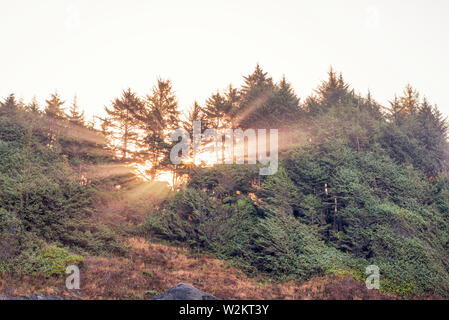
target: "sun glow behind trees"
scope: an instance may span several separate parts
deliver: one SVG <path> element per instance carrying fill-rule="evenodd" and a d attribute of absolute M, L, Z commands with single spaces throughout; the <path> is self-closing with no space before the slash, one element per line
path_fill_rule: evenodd
<path fill-rule="evenodd" d="M 155 181 L 166 182 L 173 188 L 177 182 L 175 176 L 173 172 L 169 170 L 157 170 L 152 173 L 154 166 L 152 162 L 148 160 L 141 162 L 133 162 L 127 165 L 134 173 L 138 177 L 143 181 L 148 182 Z M 183 160 L 184 164 L 206 167 L 210 167 L 217 163 L 216 155 L 213 151 L 209 151 L 210 146 L 206 146 L 205 150 L 202 151 L 197 155 L 195 163 L 192 157 Z M 213 142 L 208 144 L 209 145 L 213 145 Z M 179 179 L 183 179 L 180 176 Z"/>
<path fill-rule="evenodd" d="M 116 214 L 124 222 L 132 221 L 136 206 L 147 209 L 170 194 L 170 199 L 154 206 L 155 223 L 146 225 L 162 229 L 156 231 L 171 240 L 175 237 L 221 254 L 229 249 L 229 257 L 236 257 L 235 252 L 249 252 L 247 264 L 261 272 L 272 270 L 282 277 L 294 275 L 320 275 L 335 264 L 328 260 L 316 260 L 307 250 L 330 244 L 326 251 L 317 252 L 316 257 L 327 257 L 337 249 L 369 262 L 377 255 L 386 268 L 396 267 L 395 279 L 405 264 L 423 288 L 440 285 L 448 293 L 447 250 L 448 226 L 442 224 L 448 213 L 447 173 L 449 161 L 447 139 L 447 123 L 436 108 L 432 106 L 410 86 L 392 103 L 389 113 L 370 96 L 358 95 L 333 69 L 312 96 L 300 101 L 284 77 L 275 83 L 258 65 L 241 88 L 232 88 L 214 94 L 201 105 L 196 102 L 184 123 L 178 112 L 176 100 L 169 81 L 160 80 L 147 97 L 140 97 L 129 89 L 112 102 L 108 115 L 102 121 L 102 132 L 84 123 L 75 100 L 68 116 L 64 110 L 63 101 L 56 93 L 49 99 L 43 115 L 34 104 L 27 106 L 16 102 L 13 94 L 0 104 L 0 142 L 5 185 L 16 188 L 15 194 L 4 188 L 5 207 L 18 218 L 45 219 L 48 212 L 57 212 L 67 200 L 76 200 L 83 190 L 94 189 L 110 194 L 115 203 L 100 211 L 106 215 Z M 222 140 L 227 129 L 262 130 L 278 129 L 282 141 L 278 149 L 283 152 L 278 174 L 263 178 L 253 166 L 218 165 L 222 160 L 237 157 L 225 148 L 217 148 L 215 139 L 208 140 L 207 129 L 217 130 Z M 172 141 L 170 132 L 177 127 L 183 128 L 181 137 L 200 131 L 201 151 L 187 154 L 183 163 L 171 162 L 171 150 L 180 141 Z M 38 200 L 46 206 L 57 195 L 61 196 L 44 215 L 35 214 L 34 201 L 27 201 L 32 194 L 43 195 Z M 53 163 L 67 169 L 54 171 L 52 181 L 63 180 L 65 193 L 61 193 L 58 184 L 47 183 L 48 172 Z M 244 163 L 251 162 L 257 149 L 244 147 Z M 39 165 L 38 180 L 32 169 L 41 152 L 46 154 Z M 44 230 L 60 217 L 54 215 L 42 225 Z M 73 184 L 66 184 L 67 173 L 71 173 Z M 167 219 L 167 226 L 182 226 L 178 228 L 165 228 L 162 219 Z M 428 282 L 429 271 L 439 276 Z M 386 250 L 384 244 L 392 240 L 396 242 Z M 319 237 L 314 241 L 308 236 L 316 232 Z M 13 165 L 23 166 L 16 171 L 10 170 Z M 431 234 L 422 221 L 432 226 Z M 57 186 L 54 191 L 46 192 L 53 185 Z M 6 220 L 5 231 L 12 225 Z M 378 238 L 379 229 L 386 233 Z M 178 188 L 187 178 L 189 183 Z M 72 210 L 80 207 L 68 204 Z M 412 252 L 408 257 L 400 253 Z M 281 253 L 273 258 L 272 252 Z M 409 276 L 403 278 L 408 284 Z"/>
<path fill-rule="evenodd" d="M 156 171 L 154 175 L 150 174 L 152 170 L 153 166 L 151 162 L 147 160 L 147 161 L 140 163 L 135 162 L 128 165 L 136 176 L 143 181 L 148 182 L 156 181 L 168 183 L 171 188 L 175 187 L 174 186 L 174 176 L 173 172 L 166 170 L 162 170 Z"/>
<path fill-rule="evenodd" d="M 169 80 L 158 79 L 151 93 L 144 97 L 140 97 L 130 89 L 124 90 L 121 97 L 114 100 L 108 108 L 109 116 L 100 119 L 103 136 L 90 124 L 86 124 L 78 109 L 76 97 L 73 102 L 70 115 L 66 115 L 63 106 L 64 102 L 57 94 L 53 94 L 47 103 L 42 120 L 56 136 L 61 134 L 85 141 L 98 146 L 108 144 L 109 149 L 113 151 L 123 171 L 130 170 L 143 181 L 164 181 L 174 188 L 184 179 L 186 166 L 210 167 L 234 156 L 228 150 L 216 151 L 214 147 L 215 141 L 203 140 L 201 144 L 201 151 L 197 153 L 194 160 L 192 154 L 185 158 L 181 167 L 170 162 L 170 151 L 177 142 L 169 139 L 173 129 L 182 128 L 192 135 L 194 121 L 201 121 L 201 134 L 209 127 L 223 134 L 229 129 L 241 128 L 245 130 L 251 128 L 279 129 L 279 151 L 287 150 L 291 144 L 317 143 L 315 134 L 308 134 L 310 130 L 306 125 L 298 129 L 297 122 L 308 114 L 320 114 L 330 107 L 346 103 L 355 103 L 358 109 L 365 108 L 380 118 L 383 109 L 369 95 L 365 98 L 355 93 L 343 79 L 332 70 L 329 71 L 329 79 L 323 82 L 314 95 L 301 102 L 284 77 L 276 84 L 258 64 L 253 73 L 244 78 L 244 85 L 240 88 L 229 87 L 223 91 L 214 94 L 206 100 L 203 106 L 196 102 L 188 114 L 183 115 L 179 112 L 176 97 Z M 420 104 L 413 94 L 413 90 L 409 85 L 402 96 L 391 103 L 391 121 L 398 122 L 410 113 L 421 118 L 425 122 L 427 118 L 434 119 L 436 128 L 442 132 L 440 115 L 432 107 L 419 109 Z M 356 129 L 352 128 L 357 150 L 363 149 L 365 143 Z M 441 164 L 437 163 L 432 167 L 427 168 L 429 175 L 441 169 Z M 76 143 L 71 148 L 74 156 L 83 151 Z M 251 156 L 249 149 L 245 153 L 245 161 Z M 36 110 L 36 105 L 32 103 L 30 110 Z M 438 155 L 439 161 L 444 159 L 443 155 Z M 49 145 L 53 144 L 52 135 Z M 307 135 L 307 142 L 302 137 Z"/>

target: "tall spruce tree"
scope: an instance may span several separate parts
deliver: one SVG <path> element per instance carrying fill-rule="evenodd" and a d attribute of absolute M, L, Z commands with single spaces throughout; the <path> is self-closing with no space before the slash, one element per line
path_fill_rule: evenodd
<path fill-rule="evenodd" d="M 63 106 L 65 102 L 65 101 L 62 100 L 57 92 L 56 92 L 52 94 L 51 93 L 50 99 L 46 100 L 46 104 L 47 104 L 44 111 L 47 116 L 54 119 L 61 120 L 65 118 L 66 117 Z"/>
<path fill-rule="evenodd" d="M 207 99 L 206 103 L 205 112 L 209 121 L 210 126 L 218 130 L 222 128 L 226 122 L 225 115 L 231 110 L 228 110 L 229 104 L 226 103 L 226 98 L 219 93 L 215 93 L 211 97 Z"/>
<path fill-rule="evenodd" d="M 344 103 L 350 95 L 349 90 L 348 91 L 349 86 L 343 79 L 341 72 L 339 76 L 334 72 L 332 68 L 329 69 L 327 81 L 323 81 L 316 91 L 317 95 L 322 107 L 326 110 L 333 106 Z"/>
<path fill-rule="evenodd" d="M 85 118 L 84 111 L 80 111 L 80 109 L 77 102 L 77 96 L 75 95 L 72 103 L 69 109 L 69 113 L 67 117 L 70 123 L 71 123 L 78 126 L 84 126 L 85 124 Z"/>
<path fill-rule="evenodd" d="M 255 71 L 251 75 L 244 77 L 245 83 L 241 90 L 240 103 L 238 110 L 238 116 L 241 126 L 245 128 L 277 128 L 282 130 L 298 120 L 300 116 L 300 112 L 299 99 L 284 76 L 278 83 L 274 84 L 271 78 L 257 65 Z"/>
<path fill-rule="evenodd" d="M 26 106 L 26 110 L 27 110 L 32 113 L 36 114 L 40 114 L 41 113 L 40 109 L 39 104 L 35 96 L 34 96 L 30 103 Z"/>
<path fill-rule="evenodd" d="M 447 140 L 448 124 L 446 120 L 435 106 L 431 106 L 425 98 L 422 103 L 418 108 L 416 118 L 416 124 L 412 133 L 414 138 L 416 138 L 420 143 L 422 150 L 420 157 L 422 159 L 421 164 L 421 168 L 425 171 L 428 176 L 435 176 L 442 171 L 448 169 L 448 164 L 446 160 L 448 156 L 449 149 L 449 145 Z"/>
<path fill-rule="evenodd" d="M 159 78 L 156 85 L 152 88 L 152 93 L 147 96 L 144 102 L 134 115 L 139 122 L 140 127 L 143 131 L 145 136 L 142 143 L 143 153 L 144 157 L 152 162 L 153 165 L 151 173 L 153 176 L 160 167 L 169 167 L 169 155 L 172 144 L 169 135 L 171 131 L 178 128 L 180 124 L 180 114 L 178 108 L 178 103 L 170 80 L 166 80 Z"/>
<path fill-rule="evenodd" d="M 403 122 L 405 118 L 405 114 L 399 100 L 397 96 L 395 95 L 394 99 L 391 101 L 389 101 L 390 107 L 388 117 L 392 122 L 398 125 L 399 125 Z"/>
<path fill-rule="evenodd" d="M 237 111 L 237 122 L 240 127 L 245 128 L 253 128 L 259 125 L 260 120 L 264 118 L 266 114 L 260 111 L 268 104 L 269 104 L 274 95 L 274 85 L 271 77 L 267 76 L 267 72 L 263 71 L 258 63 L 253 73 L 244 77 L 244 84 L 241 90 L 241 102 Z"/>
<path fill-rule="evenodd" d="M 415 116 L 418 111 L 420 106 L 420 102 L 419 93 L 409 84 L 407 84 L 403 91 L 403 94 L 399 97 L 395 96 L 393 100 L 389 102 L 390 104 L 390 108 L 388 118 L 394 123 L 400 126 L 404 124 L 409 117 L 410 116 Z"/>
<path fill-rule="evenodd" d="M 207 115 L 204 110 L 199 104 L 196 100 L 193 105 L 189 111 L 188 110 L 187 118 L 183 123 L 183 128 L 187 131 L 188 131 L 190 135 L 193 135 L 193 122 L 196 121 L 201 121 L 202 126 L 202 130 L 207 127 Z"/>
<path fill-rule="evenodd" d="M 14 115 L 19 109 L 19 104 L 16 99 L 14 94 L 10 94 L 3 102 L 0 102 L 0 116 L 5 115 Z"/>
<path fill-rule="evenodd" d="M 409 84 L 407 84 L 403 92 L 403 97 L 402 95 L 399 99 L 399 103 L 401 107 L 403 112 L 407 115 L 412 115 L 416 113 L 418 111 L 420 103 L 419 93 Z"/>
<path fill-rule="evenodd" d="M 241 103 L 241 94 L 239 90 L 231 85 L 229 85 L 228 89 L 225 93 L 225 96 L 227 105 L 226 109 L 227 115 L 227 119 L 232 128 L 234 128 L 237 126 L 236 117 L 240 103 Z"/>
<path fill-rule="evenodd" d="M 276 117 L 276 124 L 282 125 L 283 124 L 289 124 L 293 123 L 298 120 L 301 116 L 301 110 L 299 104 L 300 101 L 293 90 L 290 83 L 286 79 L 284 75 L 281 80 L 276 86 L 276 107 L 271 110 L 275 113 L 272 115 Z"/>
<path fill-rule="evenodd" d="M 63 106 L 65 102 L 62 100 L 57 92 L 51 94 L 50 99 L 46 100 L 46 106 L 44 110 L 44 114 L 45 114 L 47 118 L 48 128 L 48 146 L 51 147 L 56 140 L 61 130 L 61 123 L 66 117 Z"/>
<path fill-rule="evenodd" d="M 238 124 L 236 117 L 237 117 L 240 106 L 240 94 L 239 90 L 231 85 L 229 85 L 226 91 L 222 94 L 218 92 L 214 94 L 209 98 L 207 99 L 205 108 L 203 109 L 206 117 L 207 118 L 202 120 L 208 123 L 205 125 L 209 128 L 215 128 L 219 130 L 226 128 L 235 128 Z"/>
<path fill-rule="evenodd" d="M 136 155 L 136 149 L 138 137 L 137 131 L 138 123 L 135 118 L 134 115 L 138 110 L 142 108 L 142 102 L 138 96 L 128 88 L 129 89 L 123 91 L 121 97 L 114 100 L 111 108 L 105 107 L 105 110 L 107 115 L 108 123 L 111 127 L 110 129 L 112 140 L 120 141 L 118 150 L 121 150 L 122 160 L 126 160 Z"/>

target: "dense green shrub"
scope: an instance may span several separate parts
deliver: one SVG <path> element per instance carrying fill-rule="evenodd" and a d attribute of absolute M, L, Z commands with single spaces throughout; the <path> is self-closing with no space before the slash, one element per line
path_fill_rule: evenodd
<path fill-rule="evenodd" d="M 117 240 L 117 234 L 94 219 L 95 208 L 93 200 L 97 191 L 93 185 L 80 181 L 76 168 L 72 167 L 67 154 L 63 154 L 63 150 L 57 140 L 50 147 L 47 137 L 41 135 L 42 128 L 35 132 L 35 126 L 30 122 L 25 111 L 18 111 L 13 115 L 3 115 L 0 119 L 0 263 L 0 270 L 23 274 L 39 273 L 48 275 L 59 274 L 63 265 L 74 259 L 63 247 L 82 254 L 100 254 L 123 253 L 123 249 Z M 47 244 L 55 244 L 49 252 L 39 252 Z M 52 251 L 55 256 L 51 256 Z"/>
<path fill-rule="evenodd" d="M 167 240 L 190 244 L 190 246 L 213 251 L 217 256 L 235 261 L 239 265 L 251 273 L 265 273 L 281 278 L 292 276 L 303 279 L 308 279 L 314 275 L 323 274 L 332 268 L 345 268 L 345 255 L 332 248 L 326 246 L 309 226 L 302 224 L 292 216 L 284 215 L 260 214 L 251 200 L 247 195 L 221 201 L 211 197 L 204 191 L 188 188 L 175 194 L 168 200 L 164 209 L 160 212 L 150 214 L 141 228 L 141 232 L 149 236 L 157 236 Z"/>
<path fill-rule="evenodd" d="M 435 184 L 430 181 L 418 170 L 397 163 L 386 155 L 372 152 L 358 152 L 343 145 L 328 144 L 289 151 L 284 163 L 291 178 L 297 187 L 296 192 L 317 199 L 315 208 L 301 209 L 303 201 L 288 204 L 292 207 L 299 207 L 298 216 L 304 223 L 311 224 L 306 212 L 320 212 L 325 222 L 320 225 L 322 238 L 327 244 L 356 258 L 360 258 L 379 266 L 384 280 L 385 289 L 403 294 L 431 292 L 446 295 L 449 291 L 449 256 L 447 246 L 449 235 L 449 223 L 445 210 L 449 198 L 445 197 L 446 193 L 444 178 Z M 275 188 L 271 186 L 272 198 L 278 198 L 286 192 L 280 187 Z M 324 188 L 325 183 L 328 187 L 326 196 Z M 335 212 L 335 198 L 337 202 L 337 212 Z"/>
<path fill-rule="evenodd" d="M 188 188 L 173 194 L 162 206 L 161 210 L 150 213 L 142 228 L 143 232 L 168 240 L 184 243 L 214 252 L 217 256 L 235 261 L 253 275 L 262 272 L 276 277 L 305 279 L 331 272 L 348 272 L 363 280 L 365 266 L 373 264 L 380 267 L 382 289 L 403 295 L 412 294 L 435 293 L 446 296 L 449 291 L 449 228 L 447 210 L 449 201 L 447 180 L 442 177 L 436 184 L 428 180 L 421 171 L 397 163 L 385 154 L 372 151 L 360 152 L 336 141 L 332 144 L 324 144 L 292 149 L 285 154 L 277 174 L 260 179 L 235 180 L 235 165 L 203 169 L 200 177 L 193 176 Z M 227 185 L 232 186 L 226 193 L 215 193 L 219 185 L 216 176 L 228 176 Z"/>
<path fill-rule="evenodd" d="M 80 266 L 84 261 L 83 257 L 76 255 L 72 255 L 64 249 L 53 246 L 50 246 L 43 248 L 37 257 L 38 271 L 46 276 L 62 275 L 65 273 L 67 266 L 74 265 Z"/>

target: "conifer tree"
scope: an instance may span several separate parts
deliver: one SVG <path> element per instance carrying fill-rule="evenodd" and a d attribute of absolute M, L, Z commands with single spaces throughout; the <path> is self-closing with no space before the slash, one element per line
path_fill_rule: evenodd
<path fill-rule="evenodd" d="M 244 77 L 245 83 L 241 91 L 240 102 L 238 109 L 238 118 L 242 127 L 267 128 L 287 129 L 293 123 L 297 122 L 300 116 L 300 111 L 299 100 L 291 87 L 290 83 L 286 80 L 285 75 L 278 83 L 274 84 L 271 78 L 257 65 L 255 71 L 251 75 Z"/>
<path fill-rule="evenodd" d="M 186 121 L 183 121 L 183 128 L 187 131 L 192 135 L 193 135 L 193 122 L 196 121 L 201 121 L 202 126 L 202 130 L 207 127 L 207 116 L 205 112 L 202 107 L 201 107 L 197 101 L 195 101 L 193 105 L 189 111 L 188 112 Z"/>
<path fill-rule="evenodd" d="M 323 81 L 316 91 L 317 94 L 323 108 L 326 110 L 331 107 L 345 102 L 345 101 L 349 96 L 349 90 L 348 92 L 349 85 L 344 81 L 341 72 L 338 78 L 336 72 L 334 72 L 332 68 L 329 69 L 327 81 Z"/>
<path fill-rule="evenodd" d="M 226 108 L 227 115 L 227 119 L 230 124 L 233 129 L 237 126 L 236 119 L 235 120 L 238 110 L 239 106 L 241 102 L 241 94 L 239 90 L 231 85 L 229 85 L 228 89 L 225 93 L 226 102 L 228 106 Z"/>
<path fill-rule="evenodd" d="M 419 108 L 420 104 L 419 93 L 408 84 L 403 91 L 403 95 L 398 98 L 395 94 L 394 100 L 389 102 L 390 104 L 390 108 L 388 118 L 395 124 L 400 126 L 404 125 L 409 116 L 415 116 Z"/>
<path fill-rule="evenodd" d="M 169 166 L 169 155 L 172 144 L 169 135 L 172 130 L 177 129 L 180 124 L 178 103 L 172 87 L 171 81 L 159 78 L 156 85 L 152 88 L 152 93 L 146 97 L 145 101 L 134 114 L 135 119 L 137 119 L 145 136 L 142 142 L 143 155 L 152 162 L 153 166 L 152 174 L 155 174 L 155 171 L 162 166 Z"/>
<path fill-rule="evenodd" d="M 240 106 L 240 94 L 239 90 L 231 85 L 229 85 L 226 91 L 222 94 L 218 92 L 207 99 L 205 108 L 204 109 L 204 113 L 207 118 L 202 120 L 207 122 L 207 127 L 214 128 L 219 130 L 225 128 L 235 128 L 238 124 L 236 117 L 238 113 Z"/>
<path fill-rule="evenodd" d="M 419 107 L 420 100 L 419 97 L 419 93 L 409 84 L 408 83 L 404 90 L 403 95 L 399 100 L 399 103 L 401 107 L 403 112 L 407 115 L 414 114 L 416 113 Z"/>
<path fill-rule="evenodd" d="M 101 132 L 103 135 L 103 136 L 107 138 L 111 136 L 112 132 L 111 134 L 110 128 L 112 128 L 112 122 L 106 117 L 104 118 L 98 117 L 99 121 L 100 119 L 100 124 Z"/>
<path fill-rule="evenodd" d="M 172 85 L 170 80 L 164 80 L 160 78 L 157 81 L 157 85 L 153 87 L 152 94 L 147 97 L 147 104 L 151 114 L 153 115 L 153 120 L 157 122 L 158 130 L 172 130 L 178 128 L 179 122 L 179 116 L 178 103 L 175 95 L 173 91 Z"/>
<path fill-rule="evenodd" d="M 119 150 L 121 151 L 123 160 L 127 160 L 130 156 L 134 156 L 138 137 L 137 132 L 137 128 L 138 124 L 134 116 L 137 110 L 141 109 L 142 103 L 137 95 L 129 89 L 122 91 L 122 95 L 120 98 L 116 98 L 112 103 L 112 107 L 110 108 L 104 107 L 107 114 L 108 122 L 111 126 L 111 135 L 114 140 L 120 141 L 120 145 Z"/>
<path fill-rule="evenodd" d="M 64 105 L 65 101 L 62 100 L 57 92 L 51 94 L 50 99 L 46 100 L 46 104 L 47 104 L 44 111 L 47 116 L 54 119 L 61 120 L 65 118 L 65 115 L 64 110 L 62 106 Z"/>
<path fill-rule="evenodd" d="M 218 130 L 224 125 L 225 119 L 225 115 L 231 110 L 228 110 L 229 104 L 226 103 L 226 98 L 219 93 L 215 93 L 211 97 L 207 99 L 206 104 L 205 113 L 209 120 L 210 126 Z"/>
<path fill-rule="evenodd" d="M 60 132 L 61 126 L 61 120 L 64 120 L 66 117 L 63 107 L 65 101 L 62 100 L 57 92 L 51 94 L 50 99 L 46 100 L 46 106 L 44 110 L 44 114 L 45 114 L 47 118 L 48 128 L 48 146 L 52 146 Z"/>
<path fill-rule="evenodd" d="M 267 73 L 262 70 L 258 63 L 254 72 L 249 75 L 244 77 L 244 84 L 241 90 L 241 102 L 237 111 L 237 121 L 240 127 L 245 128 L 250 128 L 258 125 L 258 122 L 267 114 L 260 112 L 264 107 L 269 104 L 274 95 L 274 85 L 271 77 L 268 77 Z"/>
<path fill-rule="evenodd" d="M 33 97 L 32 101 L 26 106 L 26 108 L 29 112 L 37 114 L 41 113 L 40 109 L 39 104 L 37 101 L 36 97 Z"/>
<path fill-rule="evenodd" d="M 423 151 L 420 155 L 422 167 L 428 176 L 435 176 L 440 172 L 448 168 L 448 164 L 446 161 L 449 150 L 449 145 L 447 140 L 448 124 L 436 107 L 430 105 L 425 98 L 417 110 L 416 121 L 416 125 L 413 130 L 412 134 L 414 138 L 417 138 L 422 146 Z"/>
<path fill-rule="evenodd" d="M 405 118 L 405 114 L 399 100 L 397 96 L 395 95 L 394 99 L 391 101 L 389 101 L 390 106 L 388 118 L 394 123 L 398 125 L 399 125 L 403 122 Z"/>
<path fill-rule="evenodd" d="M 14 94 L 10 94 L 3 102 L 0 102 L 0 115 L 12 115 L 16 113 L 19 109 L 19 104 L 16 99 Z"/>
<path fill-rule="evenodd" d="M 299 99 L 296 95 L 292 88 L 290 83 L 286 79 L 284 75 L 279 83 L 276 87 L 276 96 L 277 108 L 272 111 L 276 112 L 279 124 L 286 123 L 290 123 L 296 121 L 300 116 L 301 110 L 299 106 Z"/>
<path fill-rule="evenodd" d="M 68 116 L 67 117 L 70 122 L 71 123 L 78 126 L 84 126 L 85 122 L 85 120 L 84 111 L 80 112 L 79 107 L 77 103 L 77 96 L 75 95 L 72 103 L 70 107 Z"/>
<path fill-rule="evenodd" d="M 253 73 L 247 76 L 244 76 L 244 84 L 242 88 L 242 93 L 243 95 L 247 95 L 256 88 L 259 88 L 270 87 L 273 85 L 271 77 L 268 77 L 268 73 L 263 71 L 259 64 L 257 64 L 255 69 Z"/>
<path fill-rule="evenodd" d="M 196 100 L 193 105 L 188 112 L 186 121 L 183 121 L 183 127 L 190 135 L 193 140 L 194 128 L 194 121 L 201 121 L 201 133 L 208 128 L 212 127 L 212 126 L 206 112 L 203 107 L 202 108 Z M 193 147 L 190 150 L 190 155 L 193 159 Z M 202 139 L 199 140 L 202 141 Z"/>

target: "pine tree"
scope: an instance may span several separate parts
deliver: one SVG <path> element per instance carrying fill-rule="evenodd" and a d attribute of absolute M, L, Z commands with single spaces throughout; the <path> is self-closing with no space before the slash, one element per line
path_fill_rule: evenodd
<path fill-rule="evenodd" d="M 140 129 L 143 131 L 144 137 L 141 146 L 143 150 L 141 153 L 144 157 L 152 162 L 153 166 L 150 173 L 154 175 L 159 168 L 164 167 L 169 167 L 169 155 L 171 147 L 173 143 L 170 139 L 169 135 L 172 130 L 177 129 L 180 124 L 178 105 L 170 80 L 164 80 L 159 78 L 156 85 L 152 88 L 152 93 L 147 96 L 144 102 L 134 114 L 135 119 L 138 121 Z"/>
<path fill-rule="evenodd" d="M 154 117 L 152 118 L 158 122 L 159 130 L 170 130 L 177 129 L 179 125 L 179 116 L 178 103 L 175 95 L 173 91 L 172 85 L 170 80 L 164 80 L 159 78 L 157 81 L 157 85 L 153 88 L 152 95 L 148 96 L 147 100 L 149 108 Z"/>
<path fill-rule="evenodd" d="M 113 125 L 111 121 L 106 117 L 104 118 L 98 117 L 99 121 L 100 119 L 100 124 L 101 132 L 103 135 L 103 136 L 107 138 L 111 136 L 112 134 L 110 130 L 110 127 L 111 129 Z"/>
<path fill-rule="evenodd" d="M 67 117 L 70 122 L 71 123 L 78 126 L 84 126 L 85 124 L 85 120 L 84 111 L 80 112 L 79 107 L 77 103 L 77 97 L 75 94 L 71 107 L 70 105 L 69 114 Z"/>
<path fill-rule="evenodd" d="M 214 128 L 218 130 L 226 128 L 233 128 L 238 125 L 236 117 L 237 117 L 239 111 L 241 99 L 240 98 L 240 91 L 231 85 L 229 85 L 226 91 L 222 94 L 218 92 L 207 99 L 205 108 L 204 109 L 204 113 L 207 118 L 202 120 L 207 122 L 206 127 L 210 128 Z"/>
<path fill-rule="evenodd" d="M 240 106 L 233 109 L 238 109 L 238 117 L 243 128 L 267 128 L 287 129 L 292 124 L 298 121 L 301 111 L 298 98 L 291 87 L 290 83 L 286 80 L 285 75 L 278 83 L 274 84 L 271 78 L 257 65 L 254 73 L 244 78 L 245 83 L 241 91 L 240 102 Z"/>
<path fill-rule="evenodd" d="M 323 108 L 326 110 L 333 106 L 344 103 L 350 95 L 349 90 L 349 85 L 344 81 L 341 72 L 338 78 L 336 72 L 334 72 L 332 68 L 329 69 L 327 81 L 323 81 L 316 91 L 317 94 Z"/>
<path fill-rule="evenodd" d="M 179 113 L 177 100 L 172 88 L 171 81 L 169 80 L 158 79 L 157 84 L 153 89 L 152 95 L 147 97 L 149 107 L 152 118 L 155 125 L 153 130 L 150 130 L 149 134 L 147 137 L 147 144 L 153 155 L 154 167 L 157 168 L 161 166 L 169 166 L 169 153 L 172 142 L 168 136 L 169 132 L 179 127 Z"/>
<path fill-rule="evenodd" d="M 217 130 L 221 129 L 226 121 L 224 116 L 229 112 L 228 107 L 230 106 L 226 102 L 226 98 L 219 93 L 216 93 L 206 100 L 206 106 L 204 111 L 211 126 Z"/>
<path fill-rule="evenodd" d="M 19 109 L 19 104 L 16 99 L 14 94 L 10 94 L 3 102 L 0 102 L 0 116 L 5 115 L 12 115 L 16 113 Z"/>
<path fill-rule="evenodd" d="M 201 121 L 202 126 L 202 130 L 207 127 L 207 117 L 205 112 L 202 107 L 201 107 L 197 101 L 195 101 L 193 105 L 189 111 L 188 112 L 186 121 L 183 121 L 183 127 L 187 132 L 188 130 L 189 134 L 193 135 L 193 122 L 196 121 Z"/>
<path fill-rule="evenodd" d="M 237 124 L 235 120 L 241 100 L 241 94 L 239 90 L 231 85 L 230 84 L 226 93 L 225 91 L 225 96 L 227 105 L 226 110 L 226 114 L 228 122 L 230 123 L 232 128 L 236 128 Z"/>
<path fill-rule="evenodd" d="M 403 95 L 398 98 L 395 94 L 394 100 L 390 102 L 389 119 L 394 123 L 400 126 L 404 124 L 408 117 L 416 115 L 420 105 L 420 101 L 419 94 L 409 83 L 403 91 Z"/>
<path fill-rule="evenodd" d="M 404 88 L 403 96 L 399 98 L 399 103 L 402 109 L 402 111 L 405 115 L 409 115 L 414 114 L 417 112 L 420 103 L 419 94 L 410 84 L 406 84 L 408 85 Z"/>
<path fill-rule="evenodd" d="M 120 141 L 120 150 L 122 155 L 122 159 L 125 160 L 129 159 L 130 155 L 134 156 L 136 153 L 135 147 L 136 148 L 138 136 L 137 131 L 137 122 L 134 115 L 138 110 L 142 108 L 142 102 L 136 94 L 129 89 L 122 91 L 122 95 L 120 98 L 116 98 L 112 103 L 112 108 L 104 107 L 107 114 L 108 123 L 111 124 L 111 135 L 114 140 Z"/>
<path fill-rule="evenodd" d="M 303 113 L 300 107 L 299 99 L 291 87 L 290 83 L 286 79 L 284 75 L 280 82 L 276 86 L 275 97 L 272 103 L 266 111 L 264 116 L 266 123 L 265 127 L 270 128 L 279 128 L 279 145 L 282 149 L 286 149 L 288 145 L 294 142 L 295 135 L 291 132 L 297 125 L 299 120 L 303 117 Z"/>
<path fill-rule="evenodd" d="M 196 100 L 193 105 L 188 112 L 186 121 L 183 121 L 183 128 L 189 133 L 193 143 L 194 125 L 193 127 L 194 121 L 201 121 L 201 133 L 208 128 L 212 127 L 211 122 L 207 115 L 206 111 L 200 105 Z M 193 160 L 193 147 L 190 150 L 190 155 Z M 203 141 L 202 145 L 206 144 Z M 202 140 L 200 138 L 200 143 Z"/>
<path fill-rule="evenodd" d="M 41 113 L 40 109 L 39 104 L 37 101 L 36 97 L 33 97 L 32 101 L 26 106 L 26 109 L 30 112 L 35 114 L 39 114 Z"/>
<path fill-rule="evenodd" d="M 403 109 L 397 96 L 395 94 L 393 101 L 389 101 L 390 105 L 390 108 L 388 118 L 394 123 L 398 125 L 399 125 L 403 122 L 405 118 L 405 113 L 404 115 Z"/>
<path fill-rule="evenodd" d="M 46 100 L 46 106 L 44 110 L 44 114 L 45 114 L 47 118 L 48 128 L 48 146 L 51 147 L 56 140 L 59 135 L 61 128 L 61 120 L 64 120 L 66 116 L 64 112 L 63 105 L 66 102 L 62 100 L 57 92 L 51 94 L 50 99 Z"/>
<path fill-rule="evenodd" d="M 449 145 L 447 140 L 448 124 L 446 119 L 442 115 L 436 107 L 430 105 L 425 98 L 422 103 L 418 108 L 416 118 L 416 125 L 412 131 L 413 137 L 419 140 L 423 151 L 420 157 L 424 161 L 421 161 L 421 165 L 428 176 L 435 176 L 440 172 L 448 168 L 448 164 L 446 161 L 448 155 Z"/>
<path fill-rule="evenodd" d="M 260 120 L 267 114 L 260 111 L 269 105 L 271 100 L 274 96 L 274 92 L 275 88 L 271 77 L 268 77 L 267 73 L 262 70 L 258 63 L 254 72 L 249 75 L 244 77 L 244 84 L 241 90 L 241 102 L 237 111 L 237 122 L 240 127 L 245 128 L 253 128 L 259 125 Z"/>
<path fill-rule="evenodd" d="M 301 110 L 299 106 L 299 99 L 296 95 L 292 88 L 290 83 L 286 79 L 284 75 L 279 83 L 276 87 L 276 97 L 278 108 L 275 110 L 279 117 L 279 124 L 295 122 L 300 116 Z"/>
<path fill-rule="evenodd" d="M 248 95 L 253 89 L 260 87 L 258 88 L 271 87 L 272 85 L 272 78 L 268 77 L 268 73 L 263 71 L 259 64 L 257 64 L 255 69 L 253 73 L 247 76 L 244 76 L 244 84 L 242 88 L 242 94 L 244 95 Z"/>
<path fill-rule="evenodd" d="M 63 107 L 62 107 L 65 102 L 66 101 L 62 101 L 58 93 L 56 92 L 52 94 L 51 95 L 50 99 L 46 100 L 47 105 L 46 106 L 44 111 L 47 116 L 54 119 L 61 120 L 65 118 L 65 115 Z"/>

